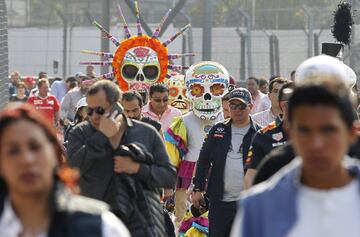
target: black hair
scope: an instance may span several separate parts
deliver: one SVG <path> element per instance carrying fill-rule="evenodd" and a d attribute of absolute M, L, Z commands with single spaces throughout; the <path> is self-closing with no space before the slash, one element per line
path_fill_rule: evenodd
<path fill-rule="evenodd" d="M 254 77 L 250 77 L 246 80 L 254 80 L 259 87 L 259 83 L 260 83 L 258 78 Z"/>
<path fill-rule="evenodd" d="M 40 73 L 39 71 L 38 78 L 40 79 L 44 78 L 48 78 L 48 76 L 47 72 L 45 72 L 41 71 Z"/>
<path fill-rule="evenodd" d="M 279 91 L 278 97 L 278 101 L 288 101 L 291 96 L 293 92 L 296 87 L 295 88 L 295 83 L 294 83 L 290 81 L 284 84 Z"/>
<path fill-rule="evenodd" d="M 260 78 L 259 81 L 259 85 L 260 87 L 269 83 L 265 78 Z"/>
<path fill-rule="evenodd" d="M 128 91 L 122 94 L 122 101 L 129 101 L 138 100 L 139 106 L 142 107 L 143 105 L 143 101 L 142 97 L 140 93 L 136 91 Z"/>
<path fill-rule="evenodd" d="M 153 85 L 150 87 L 149 93 L 150 97 L 156 92 L 162 93 L 167 92 L 169 93 L 169 89 L 167 85 L 162 83 L 158 83 Z"/>
<path fill-rule="evenodd" d="M 353 124 L 355 120 L 355 116 L 354 111 L 350 97 L 349 92 L 344 88 L 332 88 L 331 90 L 326 87 L 322 85 L 307 85 L 305 84 L 295 89 L 289 101 L 289 106 L 288 115 L 290 123 L 294 117 L 294 113 L 297 108 L 301 106 L 318 106 L 316 105 L 330 106 L 336 108 L 340 113 L 340 115 L 349 130 L 353 127 Z"/>
<path fill-rule="evenodd" d="M 294 71 L 291 71 L 290 76 L 293 77 L 296 72 L 296 70 L 292 70 Z"/>
<path fill-rule="evenodd" d="M 95 82 L 89 89 L 89 90 L 87 94 L 89 96 L 97 94 L 100 90 L 103 90 L 104 91 L 108 102 L 112 105 L 119 101 L 119 100 L 121 96 L 121 92 L 117 85 L 114 83 L 110 81 L 106 80 L 102 80 Z"/>
<path fill-rule="evenodd" d="M 283 77 L 277 77 L 275 78 L 271 80 L 270 79 L 269 87 L 269 91 L 271 94 L 274 85 L 275 83 L 284 84 L 290 82 L 290 81 Z"/>

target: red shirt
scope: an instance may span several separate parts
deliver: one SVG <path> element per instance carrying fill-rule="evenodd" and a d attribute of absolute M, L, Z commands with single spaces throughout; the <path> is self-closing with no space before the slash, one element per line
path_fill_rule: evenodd
<path fill-rule="evenodd" d="M 58 100 L 54 96 L 50 95 L 45 98 L 42 98 L 38 96 L 32 96 L 28 99 L 28 103 L 32 104 L 35 106 L 36 110 L 40 111 L 46 118 L 48 118 L 51 123 L 54 124 L 55 120 L 55 114 L 59 111 L 60 107 Z"/>

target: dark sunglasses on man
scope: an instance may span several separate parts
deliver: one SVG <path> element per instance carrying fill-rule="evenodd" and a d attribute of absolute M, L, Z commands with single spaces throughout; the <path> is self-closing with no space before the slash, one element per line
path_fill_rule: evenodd
<path fill-rule="evenodd" d="M 94 112 L 99 115 L 104 115 L 105 113 L 105 109 L 103 107 L 99 106 L 98 107 L 90 108 L 92 107 L 87 107 L 86 113 L 87 111 L 88 116 L 92 116 L 92 115 Z M 122 114 L 123 110 L 122 106 L 118 103 L 115 103 L 112 108 L 111 112 L 109 113 L 112 114 L 116 109 L 118 112 L 118 114 Z"/>
<path fill-rule="evenodd" d="M 166 103 L 170 100 L 166 97 L 162 99 L 160 98 L 153 98 L 153 100 L 157 103 L 161 103 L 162 102 Z"/>
<path fill-rule="evenodd" d="M 238 109 L 243 110 L 247 108 L 247 105 L 243 103 L 238 104 L 234 104 L 230 103 L 229 106 L 229 107 L 231 110 L 235 110 Z"/>
<path fill-rule="evenodd" d="M 97 107 L 93 107 L 95 108 L 87 107 L 86 109 L 86 113 L 89 115 L 87 116 L 92 116 L 94 112 L 99 115 L 104 115 L 105 113 L 105 109 L 99 106 Z"/>

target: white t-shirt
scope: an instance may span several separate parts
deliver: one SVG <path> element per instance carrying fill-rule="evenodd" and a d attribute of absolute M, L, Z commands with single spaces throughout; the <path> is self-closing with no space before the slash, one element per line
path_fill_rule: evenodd
<path fill-rule="evenodd" d="M 241 128 L 234 127 L 236 126 L 231 125 L 231 145 L 226 158 L 224 174 L 224 190 L 223 201 L 229 202 L 236 201 L 240 199 L 240 194 L 243 189 L 243 180 L 244 176 L 243 163 L 242 145 L 244 137 L 250 128 L 250 124 L 246 126 Z"/>
<path fill-rule="evenodd" d="M 327 190 L 320 190 L 304 186 L 300 186 L 298 197 L 298 219 L 293 228 L 289 231 L 288 237 L 339 237 L 343 236 L 350 237 L 356 237 L 360 236 L 360 207 L 359 184 L 356 179 L 344 187 Z"/>

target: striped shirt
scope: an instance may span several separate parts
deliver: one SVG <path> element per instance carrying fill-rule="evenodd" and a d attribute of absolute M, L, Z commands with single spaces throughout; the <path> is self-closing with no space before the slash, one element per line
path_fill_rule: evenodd
<path fill-rule="evenodd" d="M 261 112 L 255 114 L 251 116 L 254 122 L 263 127 L 267 126 L 270 123 L 274 121 L 275 121 L 276 117 L 271 110 L 271 108 L 266 110 L 265 110 Z"/>

